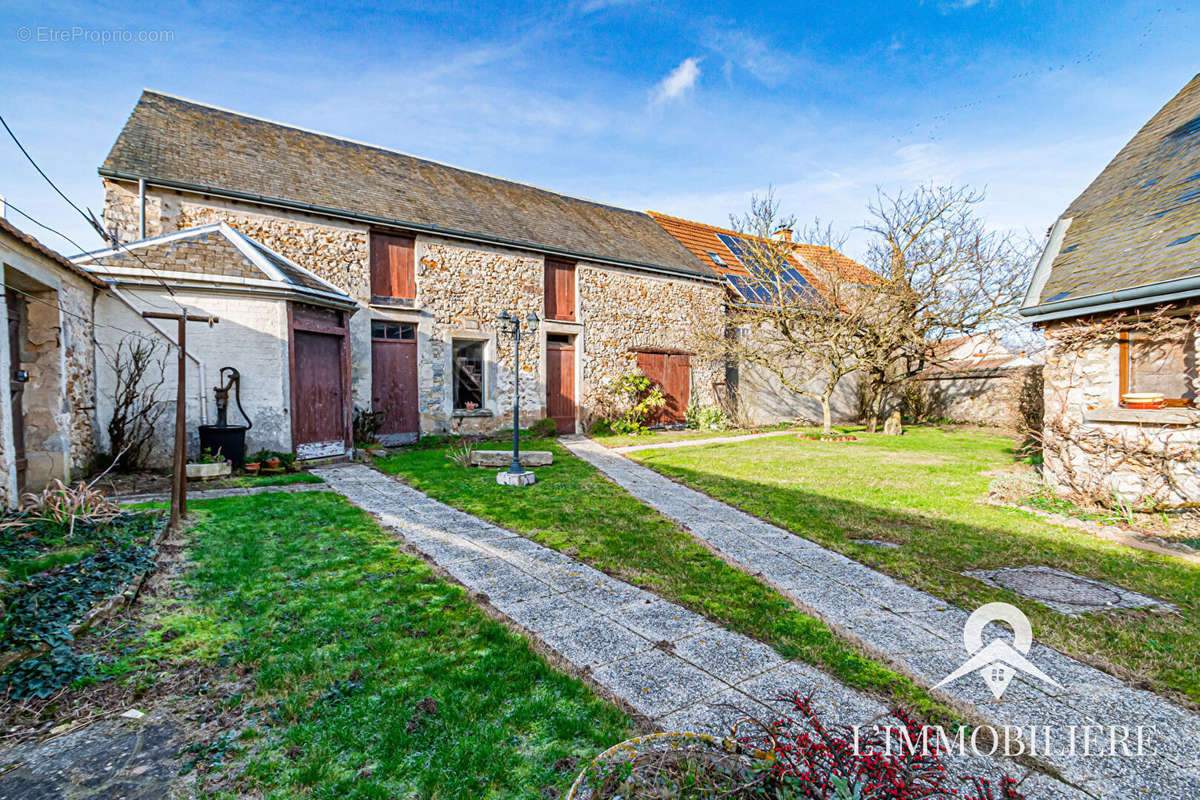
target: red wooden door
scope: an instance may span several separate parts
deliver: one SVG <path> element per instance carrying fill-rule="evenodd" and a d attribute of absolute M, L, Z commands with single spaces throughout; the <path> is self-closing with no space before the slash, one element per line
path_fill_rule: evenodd
<path fill-rule="evenodd" d="M 684 422 L 690 395 L 690 360 L 689 355 L 647 352 L 638 352 L 638 368 L 663 392 L 667 404 L 655 413 L 648 422 L 652 424 L 670 424 Z"/>
<path fill-rule="evenodd" d="M 572 321 L 576 320 L 574 290 L 575 264 L 547 259 L 545 263 L 544 277 L 545 297 L 545 314 L 547 319 Z"/>
<path fill-rule="evenodd" d="M 372 385 L 373 410 L 384 414 L 379 433 L 386 443 L 397 443 L 401 440 L 413 440 L 419 433 L 418 377 L 417 344 L 415 326 L 410 323 L 375 321 L 372 327 Z"/>
<path fill-rule="evenodd" d="M 293 395 L 292 402 L 294 447 L 300 458 L 312 458 L 343 453 L 345 449 L 345 398 L 343 380 L 343 337 L 339 335 L 298 330 L 293 331 Z"/>
<path fill-rule="evenodd" d="M 574 367 L 575 347 L 570 344 L 547 342 L 547 415 L 556 422 L 558 434 L 575 434 L 576 411 L 575 400 L 575 371 Z"/>
<path fill-rule="evenodd" d="M 673 423 L 686 421 L 686 411 L 690 398 L 690 361 L 689 356 L 682 354 L 670 354 L 665 357 L 664 392 L 667 398 L 667 405 L 663 410 L 663 421 Z"/>

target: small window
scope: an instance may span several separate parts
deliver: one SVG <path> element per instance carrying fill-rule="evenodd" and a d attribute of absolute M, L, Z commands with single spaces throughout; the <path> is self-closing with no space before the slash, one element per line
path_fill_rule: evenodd
<path fill-rule="evenodd" d="M 389 340 L 416 341 L 416 326 L 412 323 L 395 322 L 379 320 L 374 320 L 372 324 L 372 338 L 379 340 Z"/>
<path fill-rule="evenodd" d="M 370 238 L 371 288 L 372 300 L 385 303 L 390 301 L 415 299 L 415 286 L 414 257 L 415 241 L 412 237 L 378 233 L 371 233 Z"/>
<path fill-rule="evenodd" d="M 726 264 L 718 253 L 710 251 L 708 254 L 712 260 L 716 265 L 724 267 Z"/>
<path fill-rule="evenodd" d="M 1194 336 L 1181 334 L 1175 337 L 1150 337 L 1128 334 L 1121 339 L 1120 391 L 1122 395 L 1129 393 L 1158 393 L 1164 396 L 1166 404 L 1172 406 L 1189 406 L 1194 403 L 1197 370 Z"/>
<path fill-rule="evenodd" d="M 455 340 L 452 345 L 453 359 L 453 394 L 454 410 L 474 411 L 482 408 L 484 400 L 483 382 L 484 374 L 484 343 L 480 341 L 471 341 Z"/>
<path fill-rule="evenodd" d="M 571 336 L 567 334 L 548 333 L 547 336 L 547 344 L 559 346 L 571 346 Z"/>

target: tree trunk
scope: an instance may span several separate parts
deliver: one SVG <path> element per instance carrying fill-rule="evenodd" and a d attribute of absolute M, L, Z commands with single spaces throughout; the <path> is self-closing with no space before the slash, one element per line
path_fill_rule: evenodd
<path fill-rule="evenodd" d="M 821 397 L 822 411 L 823 433 L 828 434 L 832 433 L 831 396 L 827 393 Z"/>

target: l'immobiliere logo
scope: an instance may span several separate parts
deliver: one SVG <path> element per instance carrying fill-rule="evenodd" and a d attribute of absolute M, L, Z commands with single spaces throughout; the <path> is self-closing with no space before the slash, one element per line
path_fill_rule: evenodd
<path fill-rule="evenodd" d="M 999 754 L 1007 756 L 1152 756 L 1148 740 L 1155 726 L 1102 725 L 1085 723 L 1079 725 L 975 726 L 968 735 L 964 726 L 950 734 L 940 726 L 924 726 L 915 739 L 907 730 L 874 727 L 884 738 L 886 751 L 891 752 L 893 748 L 928 753 L 932 746 L 952 752 L 989 756 Z M 976 672 L 998 702 L 1018 672 L 1031 676 L 1043 684 L 1061 689 L 1061 685 L 1028 658 L 1033 639 L 1030 622 L 1023 612 L 1011 604 L 996 602 L 983 605 L 972 613 L 964 626 L 963 641 L 968 659 L 933 687 L 940 688 Z M 1012 641 L 997 637 L 984 645 L 983 638 L 986 627 L 993 622 L 1005 622 L 1012 628 Z M 860 742 L 862 726 L 854 726 L 856 753 Z"/>

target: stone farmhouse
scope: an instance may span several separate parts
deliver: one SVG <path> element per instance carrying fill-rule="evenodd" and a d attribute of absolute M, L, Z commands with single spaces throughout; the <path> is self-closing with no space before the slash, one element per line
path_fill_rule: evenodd
<path fill-rule="evenodd" d="M 775 373 L 749 363 L 732 363 L 727 366 L 724 403 L 740 420 L 753 425 L 771 424 L 786 419 L 816 420 L 821 418 L 822 412 L 818 399 L 785 388 Z M 744 263 L 751 249 L 744 244 L 747 234 L 654 212 L 648 212 L 661 226 L 701 261 L 716 271 L 728 282 L 729 302 L 756 302 L 754 281 L 750 278 L 750 266 Z M 810 287 L 829 296 L 827 287 L 834 272 L 846 283 L 869 283 L 878 278 L 861 264 L 828 247 L 792 242 L 793 231 L 782 229 L 775 233 L 777 240 L 790 242 L 793 280 L 802 288 Z M 858 375 L 852 373 L 839 381 L 832 399 L 834 420 L 838 422 L 852 422 L 858 419 Z M 747 336 L 750 332 L 743 330 L 730 330 L 728 336 Z"/>
<path fill-rule="evenodd" d="M 1048 346 L 1044 378 L 1045 474 L 1059 490 L 1111 497 L 1114 492 L 1130 502 L 1170 506 L 1200 501 L 1200 411 L 1195 408 L 1197 389 L 1196 303 L 1200 300 L 1200 79 L 1197 75 L 1140 130 L 1054 224 L 1024 300 L 1022 314 L 1045 332 Z"/>
<path fill-rule="evenodd" d="M 497 332 L 501 312 L 540 319 L 536 333 L 521 338 L 519 403 L 522 425 L 550 415 L 563 433 L 580 429 L 613 378 L 640 369 L 664 386 L 670 402 L 662 422 L 680 421 L 690 400 L 712 405 L 725 368 L 695 356 L 694 337 L 701 327 L 722 331 L 726 284 L 718 273 L 674 239 L 649 215 L 547 191 L 380 148 L 145 91 L 100 169 L 105 193 L 104 222 L 130 250 L 153 255 L 151 270 L 115 251 L 91 255 L 79 262 L 115 283 L 136 309 L 163 301 L 161 281 L 185 288 L 189 312 L 229 317 L 231 292 L 242 282 L 270 296 L 256 311 L 242 308 L 235 323 L 195 332 L 205 352 L 207 384 L 224 365 L 241 370 L 243 398 L 257 398 L 259 416 L 271 419 L 269 439 L 280 449 L 325 456 L 350 448 L 352 408 L 382 410 L 384 440 L 405 441 L 423 433 L 489 431 L 512 424 L 513 340 Z M 320 302 L 257 263 L 264 259 L 278 270 L 310 276 L 329 291 Z M 97 310 L 129 324 L 129 308 L 114 300 Z M 200 274 L 227 273 L 218 292 L 199 287 Z M 260 361 L 267 350 L 280 364 L 270 369 Z"/>
<path fill-rule="evenodd" d="M 93 300 L 105 284 L 0 216 L 0 264 L 3 270 L 3 306 L 7 324 L 0 331 L 0 500 L 6 506 L 17 505 L 22 492 L 39 490 L 55 479 L 67 482 L 90 469 L 94 453 Z"/>

